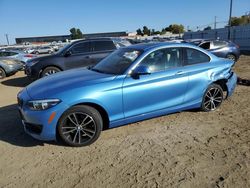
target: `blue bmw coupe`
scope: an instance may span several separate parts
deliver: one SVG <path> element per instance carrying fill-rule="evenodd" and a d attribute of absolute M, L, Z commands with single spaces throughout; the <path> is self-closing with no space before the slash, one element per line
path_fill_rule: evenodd
<path fill-rule="evenodd" d="M 186 44 L 156 43 L 150 43 L 148 44 L 140 44 L 119 49 L 114 52 L 92 68 L 86 69 L 75 69 L 55 74 L 37 81 L 33 83 L 21 91 L 18 95 L 18 101 L 19 109 L 25 131 L 33 137 L 42 140 L 56 140 L 60 139 L 70 146 L 84 146 L 89 145 L 97 140 L 102 130 L 107 128 L 111 128 L 171 113 L 190 109 L 199 108 L 204 111 L 213 111 L 217 109 L 225 98 L 230 96 L 233 92 L 236 85 L 237 76 L 232 70 L 233 61 L 219 58 L 201 48 Z"/>

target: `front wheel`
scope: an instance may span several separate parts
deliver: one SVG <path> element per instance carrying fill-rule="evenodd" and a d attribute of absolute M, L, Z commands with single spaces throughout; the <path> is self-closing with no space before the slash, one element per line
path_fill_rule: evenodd
<path fill-rule="evenodd" d="M 59 68 L 55 67 L 51 67 L 53 66 L 49 67 L 48 67 L 43 70 L 41 74 L 41 77 L 45 77 L 56 73 L 61 71 Z"/>
<path fill-rule="evenodd" d="M 103 123 L 102 118 L 99 112 L 94 108 L 89 106 L 83 105 L 78 105 L 80 106 L 75 106 L 66 111 L 62 116 L 59 121 L 58 126 L 58 130 L 59 136 L 64 143 L 71 146 L 77 147 L 90 145 L 96 141 L 100 135 L 101 131 L 103 127 Z"/>
<path fill-rule="evenodd" d="M 228 54 L 226 57 L 228 58 L 226 59 L 234 60 L 232 61 L 236 62 L 236 56 L 232 54 Z"/>
<path fill-rule="evenodd" d="M 3 70 L 0 66 L 0 79 L 2 79 L 6 77 L 6 72 L 5 74 L 4 68 Z"/>
<path fill-rule="evenodd" d="M 201 107 L 202 110 L 207 112 L 216 110 L 221 104 L 223 100 L 223 90 L 220 85 L 215 84 L 211 84 L 207 89 L 203 97 L 203 99 Z"/>

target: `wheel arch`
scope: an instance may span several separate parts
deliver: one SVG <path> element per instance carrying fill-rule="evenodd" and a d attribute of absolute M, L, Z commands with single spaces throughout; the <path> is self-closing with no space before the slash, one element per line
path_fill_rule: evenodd
<path fill-rule="evenodd" d="M 212 83 L 214 84 L 218 84 L 216 85 L 222 86 L 220 87 L 224 90 L 223 91 L 227 92 L 226 98 L 228 94 L 228 88 L 226 82 L 227 84 L 227 79 L 220 79 L 214 82 Z"/>

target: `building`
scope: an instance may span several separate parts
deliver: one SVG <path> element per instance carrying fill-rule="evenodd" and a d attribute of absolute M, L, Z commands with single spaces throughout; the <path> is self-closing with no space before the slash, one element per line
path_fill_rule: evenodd
<path fill-rule="evenodd" d="M 60 41 L 64 42 L 71 39 L 71 36 L 69 35 L 58 35 L 56 36 L 46 36 L 36 37 L 32 37 L 16 38 L 16 44 L 29 43 L 43 43 L 56 41 L 56 42 Z M 127 36 L 127 33 L 125 32 L 108 32 L 104 33 L 96 33 L 84 34 L 84 38 L 89 38 L 106 37 L 120 37 Z"/>

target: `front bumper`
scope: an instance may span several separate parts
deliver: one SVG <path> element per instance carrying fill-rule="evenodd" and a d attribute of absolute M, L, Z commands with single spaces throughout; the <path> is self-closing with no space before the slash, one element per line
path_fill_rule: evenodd
<path fill-rule="evenodd" d="M 25 89 L 19 94 L 18 95 L 18 106 L 19 111 L 23 124 L 25 132 L 30 135 L 34 138 L 40 140 L 47 141 L 56 140 L 56 135 L 57 123 L 59 119 L 63 113 L 68 107 L 61 103 L 49 109 L 40 111 L 35 111 L 31 110 L 27 107 L 25 103 L 31 99 Z M 53 112 L 55 115 L 52 121 L 49 121 L 50 118 Z"/>
<path fill-rule="evenodd" d="M 227 83 L 226 83 L 228 91 L 228 93 L 227 97 L 230 97 L 233 93 L 235 89 L 237 82 L 237 76 L 233 71 L 232 73 L 228 79 Z"/>

